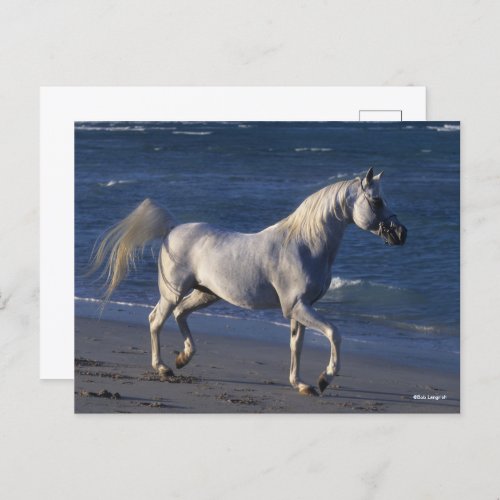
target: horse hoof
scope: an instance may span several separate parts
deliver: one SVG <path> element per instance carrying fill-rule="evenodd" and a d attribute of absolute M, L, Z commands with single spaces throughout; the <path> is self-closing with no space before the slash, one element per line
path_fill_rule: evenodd
<path fill-rule="evenodd" d="M 175 358 L 175 366 L 178 368 L 182 368 L 182 367 L 187 365 L 191 360 L 193 356 L 193 354 L 187 354 L 183 351 L 179 352 Z"/>
<path fill-rule="evenodd" d="M 184 352 L 180 352 L 176 357 L 176 368 L 179 369 L 183 367 L 187 364 L 189 360 L 185 353 Z"/>
<path fill-rule="evenodd" d="M 316 391 L 314 387 L 310 386 L 304 386 L 299 389 L 299 393 L 303 395 L 314 396 L 319 396 L 318 392 Z"/>
<path fill-rule="evenodd" d="M 174 376 L 174 373 L 168 366 L 164 365 L 159 365 L 156 369 L 159 375 L 165 377 Z"/>
<path fill-rule="evenodd" d="M 318 384 L 320 392 L 323 393 L 326 388 L 329 384 L 329 383 L 325 375 L 323 374 L 321 374 L 318 380 Z"/>

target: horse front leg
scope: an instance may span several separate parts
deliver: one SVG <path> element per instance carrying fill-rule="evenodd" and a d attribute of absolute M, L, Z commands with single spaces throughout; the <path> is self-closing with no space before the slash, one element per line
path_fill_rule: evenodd
<path fill-rule="evenodd" d="M 304 337 L 304 333 L 305 329 L 304 325 L 293 319 L 291 319 L 291 326 L 290 345 L 291 353 L 290 376 L 290 382 L 293 388 L 297 389 L 300 394 L 309 395 L 318 395 L 315 389 L 311 386 L 304 383 L 300 380 L 300 360 Z"/>
<path fill-rule="evenodd" d="M 173 375 L 173 371 L 162 361 L 160 351 L 159 335 L 162 327 L 168 317 L 172 312 L 175 306 L 175 303 L 169 301 L 162 297 L 149 316 L 151 339 L 151 344 L 152 366 L 155 371 L 162 375 Z"/>
<path fill-rule="evenodd" d="M 333 379 L 334 375 L 338 373 L 340 369 L 340 352 L 341 338 L 337 328 L 332 324 L 322 318 L 312 306 L 306 304 L 299 300 L 293 308 L 291 312 L 291 317 L 305 326 L 321 332 L 329 340 L 331 348 L 330 359 L 325 371 L 321 373 L 318 379 L 318 385 L 321 392 L 323 392 Z"/>

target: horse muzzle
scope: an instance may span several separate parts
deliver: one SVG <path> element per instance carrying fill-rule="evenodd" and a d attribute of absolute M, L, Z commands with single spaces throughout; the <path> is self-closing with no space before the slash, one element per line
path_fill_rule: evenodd
<path fill-rule="evenodd" d="M 392 246 L 395 245 L 402 245 L 405 243 L 407 235 L 407 230 L 405 226 L 399 223 L 399 222 L 395 216 L 393 216 L 379 223 L 378 234 L 385 242 L 387 244 Z"/>

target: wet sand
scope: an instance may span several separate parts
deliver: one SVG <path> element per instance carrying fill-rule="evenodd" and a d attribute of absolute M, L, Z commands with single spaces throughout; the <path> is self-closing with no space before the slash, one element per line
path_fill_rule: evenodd
<path fill-rule="evenodd" d="M 160 377 L 151 369 L 149 332 L 146 326 L 127 321 L 123 322 L 77 317 L 75 347 L 75 413 L 350 413 L 459 413 L 459 379 L 457 374 L 423 367 L 409 366 L 371 355 L 346 351 L 342 353 L 342 371 L 320 397 L 301 395 L 288 384 L 290 351 L 287 342 L 263 341 L 205 332 L 199 327 L 192 329 L 198 352 L 188 365 L 181 369 L 175 369 L 175 351 L 182 350 L 182 337 L 168 325 L 161 334 L 162 358 L 174 371 L 174 377 Z M 302 354 L 301 379 L 317 387 L 317 378 L 327 364 L 329 351 L 326 345 L 313 346 L 305 344 Z M 210 318 L 208 330 L 218 327 L 223 332 L 237 327 L 232 319 Z M 197 325 L 204 323 L 203 319 L 198 319 Z"/>

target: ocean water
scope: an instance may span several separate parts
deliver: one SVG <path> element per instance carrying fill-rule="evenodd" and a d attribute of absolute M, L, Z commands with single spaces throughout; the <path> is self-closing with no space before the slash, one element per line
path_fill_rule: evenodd
<path fill-rule="evenodd" d="M 408 230 L 407 244 L 402 247 L 388 247 L 378 238 L 353 226 L 348 228 L 333 267 L 333 279 L 329 292 L 315 307 L 339 327 L 345 339 L 354 342 L 396 343 L 409 351 L 418 348 L 455 354 L 458 366 L 460 319 L 460 129 L 458 122 L 404 122 L 400 123 L 308 122 L 80 122 L 75 124 L 75 230 L 76 298 L 96 299 L 103 293 L 95 279 L 85 276 L 94 243 L 104 230 L 125 216 L 147 196 L 167 207 L 181 222 L 204 221 L 241 232 L 257 232 L 288 215 L 309 195 L 329 184 L 361 175 L 371 166 L 377 171 L 384 170 L 384 190 L 388 203 Z M 158 301 L 156 256 L 158 248 L 156 243 L 138 267 L 116 291 L 112 300 L 130 303 L 154 305 Z M 206 310 L 212 314 L 254 318 L 286 323 L 279 311 L 245 311 L 221 302 Z"/>

